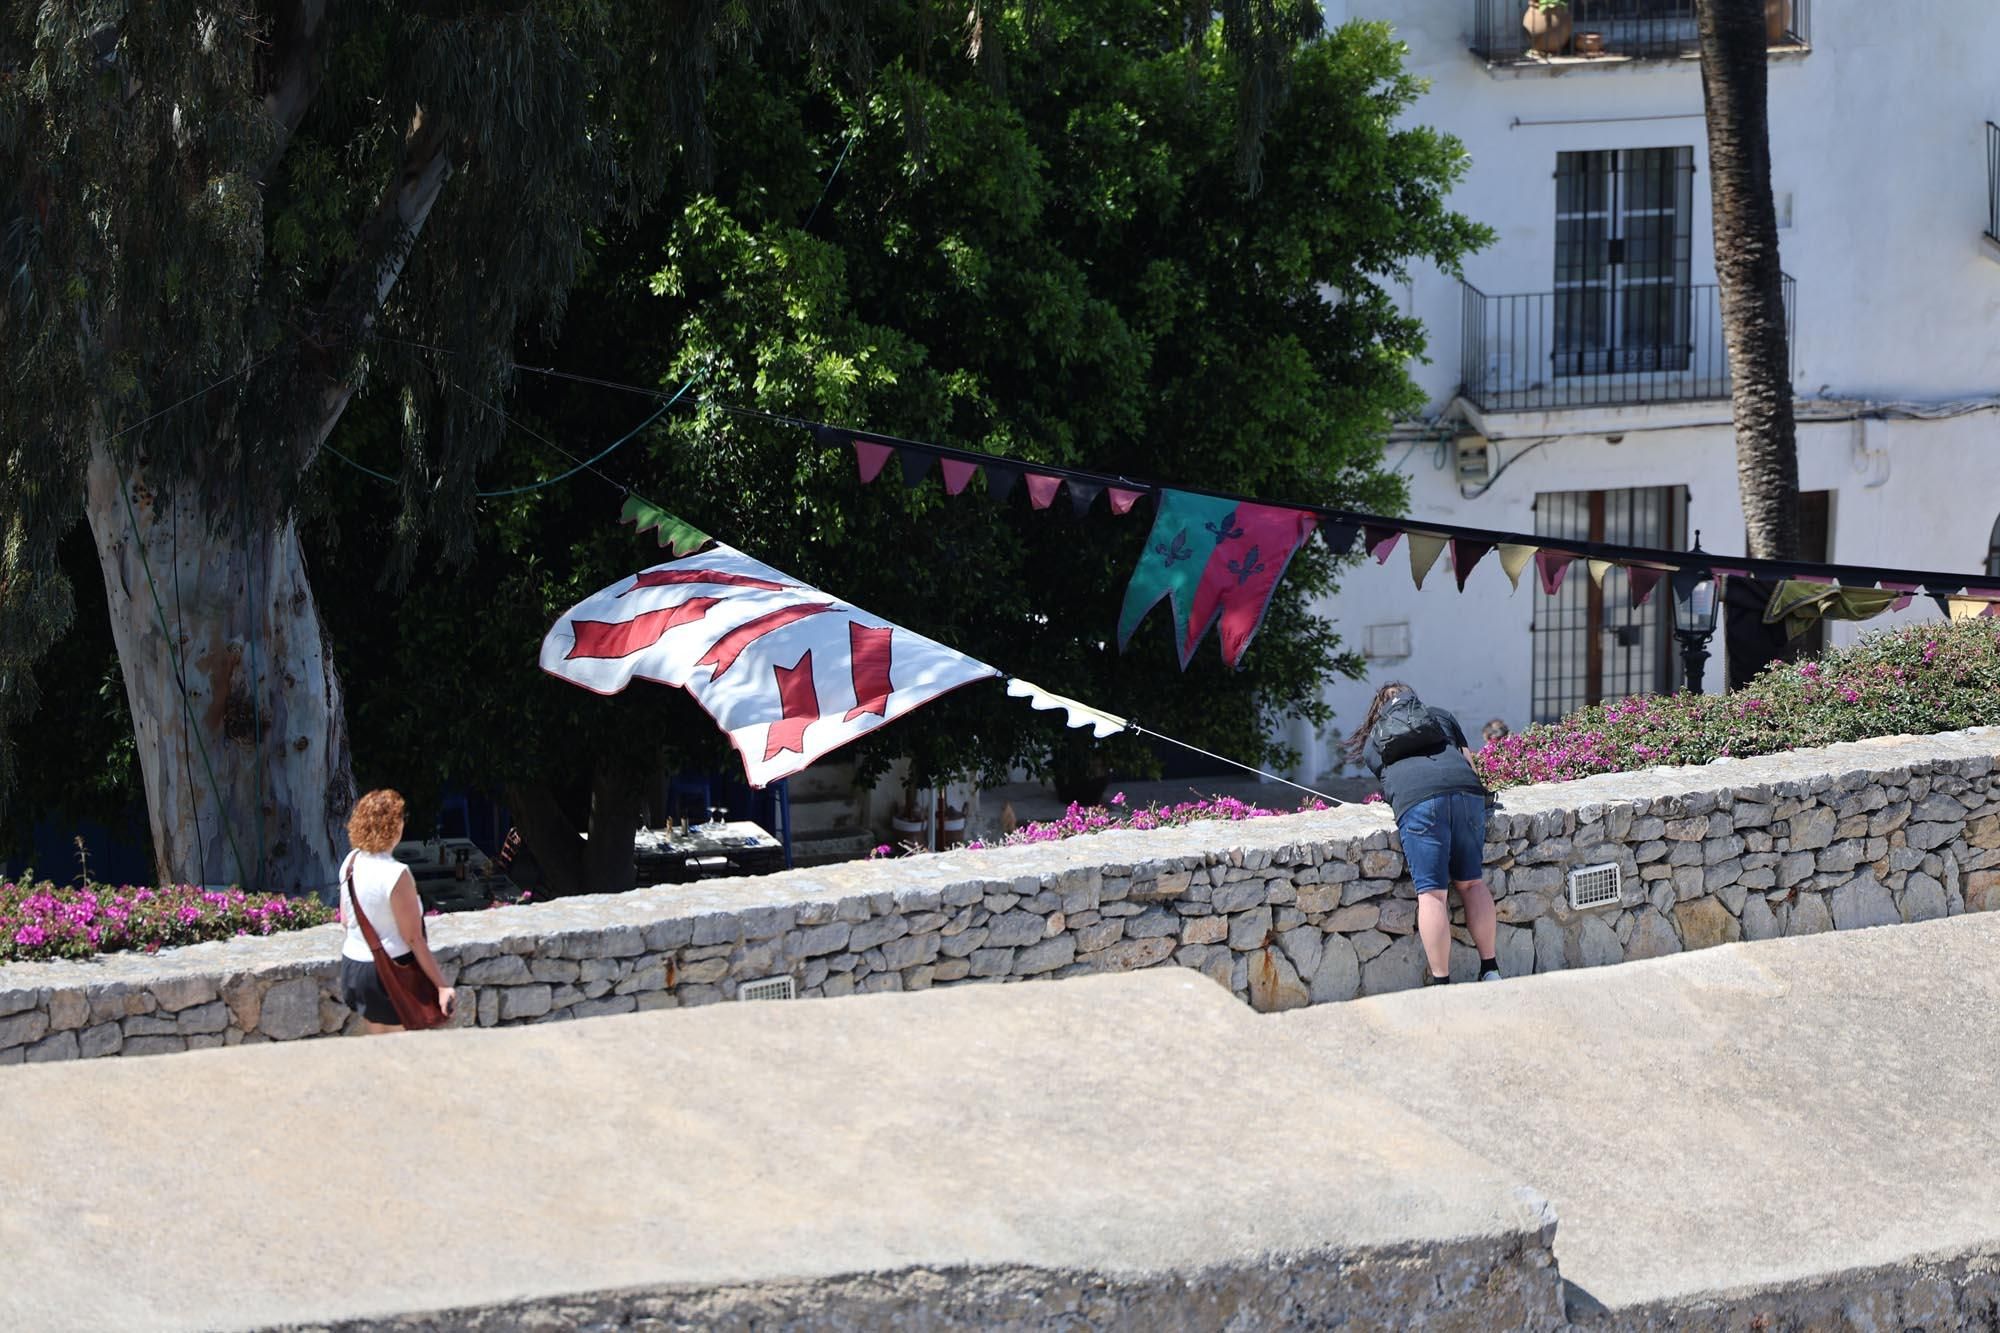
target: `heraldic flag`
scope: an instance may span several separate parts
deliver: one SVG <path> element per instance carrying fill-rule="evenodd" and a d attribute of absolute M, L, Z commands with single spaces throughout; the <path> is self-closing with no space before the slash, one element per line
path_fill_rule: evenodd
<path fill-rule="evenodd" d="M 1261 623 L 1286 566 L 1315 529 L 1316 518 L 1309 512 L 1163 489 L 1153 527 L 1127 590 L 1118 627 L 1118 641 L 1122 650 L 1147 612 L 1164 598 L 1171 606 L 1180 665 L 1185 669 L 1208 630 L 1219 623 L 1222 655 L 1228 666 L 1237 667 Z"/>
<path fill-rule="evenodd" d="M 723 544 L 694 555 L 655 566 L 586 598 L 563 615 L 543 640 L 540 664 L 550 674 L 600 694 L 617 693 L 637 678 L 687 689 L 730 739 L 741 757 L 751 786 L 760 788 L 803 770 L 823 755 L 956 688 L 1002 674 L 994 668 L 830 596 Z"/>

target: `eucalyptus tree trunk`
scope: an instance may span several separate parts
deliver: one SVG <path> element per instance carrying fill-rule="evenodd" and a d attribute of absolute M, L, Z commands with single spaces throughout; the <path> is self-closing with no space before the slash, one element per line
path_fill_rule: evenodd
<path fill-rule="evenodd" d="M 86 510 L 99 558 L 145 786 L 159 880 L 321 895 L 332 892 L 336 865 L 347 844 L 343 823 L 354 797 L 341 687 L 324 634 L 293 519 L 213 524 L 192 486 L 161 494 L 101 446 L 93 450 L 87 473 Z"/>
<path fill-rule="evenodd" d="M 1709 152 L 1714 237 L 1722 319 L 1732 383 L 1732 404 L 1740 495 L 1746 519 L 1749 555 L 1763 558 L 1796 558 L 1799 552 L 1797 449 L 1779 244 L 1771 184 L 1767 94 L 1767 34 L 1763 0 L 1698 0 L 1697 14 Z"/>

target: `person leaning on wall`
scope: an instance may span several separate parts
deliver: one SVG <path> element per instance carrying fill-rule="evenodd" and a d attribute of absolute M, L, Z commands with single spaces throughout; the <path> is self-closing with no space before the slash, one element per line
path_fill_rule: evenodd
<path fill-rule="evenodd" d="M 1347 741 L 1348 758 L 1363 763 L 1379 780 L 1396 819 L 1404 857 L 1416 889 L 1418 933 L 1426 955 L 1428 984 L 1450 982 L 1451 934 L 1447 889 L 1456 888 L 1464 909 L 1466 924 L 1480 956 L 1479 981 L 1500 980 L 1496 956 L 1496 912 L 1483 876 L 1487 792 L 1471 764 L 1472 754 L 1460 724 L 1450 712 L 1423 704 L 1409 685 L 1393 681 L 1378 689 L 1363 723 Z"/>
<path fill-rule="evenodd" d="M 361 928 L 356 906 L 374 929 L 385 957 L 400 965 L 414 964 L 437 989 L 437 1004 L 447 1016 L 455 1009 L 455 991 L 445 980 L 430 949 L 423 926 L 423 911 L 411 871 L 391 854 L 403 835 L 405 816 L 404 798 L 391 789 L 369 791 L 355 805 L 347 825 L 353 849 L 340 868 L 345 933 L 340 974 L 340 994 L 344 1003 L 363 1018 L 368 1034 L 401 1031 L 404 1025 L 381 978 L 373 951 Z"/>

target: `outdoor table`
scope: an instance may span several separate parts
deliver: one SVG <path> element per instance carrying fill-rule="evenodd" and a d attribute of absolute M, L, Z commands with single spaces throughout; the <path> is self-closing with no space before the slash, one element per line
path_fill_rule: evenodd
<path fill-rule="evenodd" d="M 512 885 L 505 875 L 496 873 L 488 856 L 467 837 L 401 841 L 392 855 L 410 869 L 423 906 L 446 911 L 486 906 L 499 897 L 512 898 Z"/>
<path fill-rule="evenodd" d="M 763 827 L 751 821 L 730 821 L 679 828 L 657 829 L 642 828 L 634 835 L 635 865 L 640 882 L 681 882 L 714 875 L 734 874 L 757 875 L 783 869 L 783 844 Z"/>

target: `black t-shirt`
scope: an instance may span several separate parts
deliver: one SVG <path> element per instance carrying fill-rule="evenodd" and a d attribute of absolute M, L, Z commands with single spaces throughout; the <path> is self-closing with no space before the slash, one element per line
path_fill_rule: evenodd
<path fill-rule="evenodd" d="M 1384 796 L 1399 821 L 1407 811 L 1434 796 L 1457 791 L 1483 795 L 1486 790 L 1462 751 L 1469 746 L 1458 721 L 1448 710 L 1432 707 L 1432 711 L 1443 725 L 1450 743 L 1435 753 L 1410 756 L 1385 765 L 1372 732 L 1363 748 L 1364 763 L 1380 780 Z"/>

